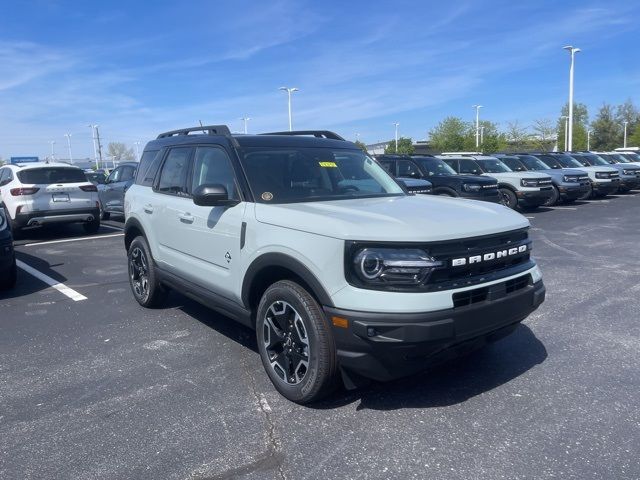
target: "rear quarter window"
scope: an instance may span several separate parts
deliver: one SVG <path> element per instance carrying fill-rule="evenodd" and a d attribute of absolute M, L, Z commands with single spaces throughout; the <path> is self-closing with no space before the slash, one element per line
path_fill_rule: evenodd
<path fill-rule="evenodd" d="M 137 172 L 135 183 L 142 186 L 151 187 L 160 165 L 161 156 L 160 151 L 145 151 L 140 160 Z"/>
<path fill-rule="evenodd" d="M 77 168 L 50 167 L 48 168 L 40 168 L 24 170 L 17 173 L 17 176 L 21 183 L 28 184 L 53 184 L 76 183 L 87 183 L 87 179 L 83 171 Z"/>

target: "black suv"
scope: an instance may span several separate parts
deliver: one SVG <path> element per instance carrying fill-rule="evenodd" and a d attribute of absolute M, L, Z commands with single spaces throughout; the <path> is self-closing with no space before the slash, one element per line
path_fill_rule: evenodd
<path fill-rule="evenodd" d="M 501 199 L 498 190 L 498 181 L 492 177 L 469 175 L 459 175 L 448 165 L 440 159 L 429 155 L 412 156 L 406 155 L 379 155 L 375 158 L 388 172 L 398 178 L 426 179 L 432 183 L 434 194 L 500 203 Z"/>

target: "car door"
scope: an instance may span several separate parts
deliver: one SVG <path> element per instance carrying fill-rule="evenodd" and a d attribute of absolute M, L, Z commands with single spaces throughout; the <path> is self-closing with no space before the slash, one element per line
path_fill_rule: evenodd
<path fill-rule="evenodd" d="M 132 184 L 135 176 L 135 167 L 131 165 L 117 167 L 120 172 L 117 181 L 111 184 L 111 189 L 110 193 L 111 197 L 110 209 L 117 212 L 124 213 L 124 198 L 126 191 Z"/>
<path fill-rule="evenodd" d="M 181 248 L 187 256 L 185 262 L 189 265 L 189 273 L 194 275 L 197 282 L 206 288 L 230 299 L 239 301 L 237 294 L 241 289 L 239 283 L 241 229 L 247 204 L 241 198 L 236 175 L 232 162 L 226 150 L 222 146 L 208 145 L 196 147 L 192 163 L 189 191 L 191 194 L 200 185 L 224 185 L 230 198 L 240 202 L 234 206 L 198 206 L 191 201 L 178 215 L 180 219 L 180 228 L 184 234 L 181 241 Z"/>
<path fill-rule="evenodd" d="M 114 208 L 115 192 L 114 188 L 119 182 L 122 172 L 123 167 L 119 167 L 114 169 L 107 178 L 104 185 L 98 185 L 99 198 L 103 209 L 106 211 L 115 211 Z"/>

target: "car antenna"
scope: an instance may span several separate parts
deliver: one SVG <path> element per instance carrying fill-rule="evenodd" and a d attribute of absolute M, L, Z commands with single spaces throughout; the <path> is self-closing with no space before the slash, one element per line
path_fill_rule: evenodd
<path fill-rule="evenodd" d="M 199 120 L 199 123 L 202 128 L 203 126 L 203 124 L 201 120 Z M 206 135 L 207 132 L 203 127 L 203 133 L 205 133 Z"/>

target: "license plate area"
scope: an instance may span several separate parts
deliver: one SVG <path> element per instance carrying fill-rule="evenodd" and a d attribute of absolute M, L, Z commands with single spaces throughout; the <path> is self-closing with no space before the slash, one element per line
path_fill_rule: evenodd
<path fill-rule="evenodd" d="M 68 202 L 70 201 L 69 196 L 67 193 L 54 193 L 53 195 L 52 193 L 52 198 L 53 202 Z"/>

